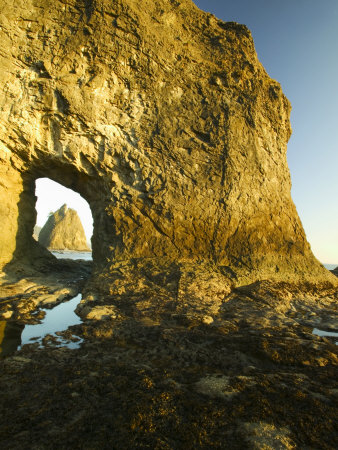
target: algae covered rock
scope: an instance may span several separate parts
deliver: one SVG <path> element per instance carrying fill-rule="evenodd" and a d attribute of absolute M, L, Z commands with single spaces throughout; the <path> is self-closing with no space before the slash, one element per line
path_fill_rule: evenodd
<path fill-rule="evenodd" d="M 86 237 L 80 218 L 75 210 L 68 208 L 66 204 L 65 204 L 55 212 L 50 215 L 46 223 L 42 228 L 39 234 L 38 241 L 43 246 L 52 250 L 63 250 L 86 251 L 90 251 L 87 242 Z"/>

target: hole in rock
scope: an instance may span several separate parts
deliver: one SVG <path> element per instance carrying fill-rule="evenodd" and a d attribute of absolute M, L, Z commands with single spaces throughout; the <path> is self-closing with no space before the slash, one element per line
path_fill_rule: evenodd
<path fill-rule="evenodd" d="M 35 182 L 36 208 L 37 218 L 33 236 L 42 245 L 54 254 L 58 258 L 82 259 L 91 260 L 91 239 L 93 232 L 93 219 L 90 207 L 86 200 L 78 193 L 48 178 L 38 178 Z"/>

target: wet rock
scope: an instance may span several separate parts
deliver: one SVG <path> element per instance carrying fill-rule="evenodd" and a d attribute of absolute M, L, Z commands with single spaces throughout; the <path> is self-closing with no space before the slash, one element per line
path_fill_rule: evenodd
<path fill-rule="evenodd" d="M 7 311 L 1 314 L 2 318 L 6 320 L 11 318 L 13 314 L 13 311 L 9 310 L 10 311 Z"/>
<path fill-rule="evenodd" d="M 37 323 L 43 316 L 45 312 L 37 311 L 37 308 L 50 308 L 77 295 L 85 282 L 90 273 L 91 266 L 90 262 L 79 262 L 67 260 L 60 260 L 60 263 L 56 265 L 55 272 L 50 272 L 44 275 L 36 272 L 30 277 L 21 277 L 14 273 L 2 276 L 4 281 L 0 288 L 0 315 L 5 314 L 4 318 L 9 319 L 9 315 L 12 311 L 11 319 L 19 320 L 23 323 Z"/>
<path fill-rule="evenodd" d="M 57 337 L 54 336 L 50 334 L 47 334 L 42 340 L 43 345 L 46 346 L 52 346 L 59 345 L 60 343 Z"/>
<path fill-rule="evenodd" d="M 57 425 L 58 432 L 52 430 L 53 442 L 58 446 L 104 448 L 107 444 L 124 448 L 133 448 L 137 445 L 163 448 L 197 448 L 224 447 L 224 441 L 230 448 L 292 448 L 296 446 L 315 449 L 319 441 L 322 448 L 331 448 L 335 438 L 336 407 L 335 402 L 336 373 L 338 348 L 330 340 L 313 335 L 313 329 L 303 325 L 304 316 L 315 317 L 330 316 L 336 308 L 335 299 L 327 296 L 319 301 L 290 299 L 277 312 L 274 303 L 280 304 L 285 296 L 286 285 L 280 291 L 280 299 L 276 285 L 269 293 L 265 285 L 265 296 L 262 289 L 256 299 L 257 287 L 249 287 L 242 292 L 235 289 L 226 296 L 214 312 L 212 326 L 202 322 L 201 303 L 187 300 L 181 313 L 181 298 L 174 303 L 172 297 L 147 298 L 106 298 L 105 309 L 95 299 L 81 306 L 82 314 L 95 310 L 101 320 L 89 320 L 66 331 L 45 338 L 41 349 L 38 343 L 24 346 L 17 355 L 28 360 L 23 364 L 8 356 L 0 362 L 0 407 L 5 411 L 0 420 L 0 442 L 2 447 L 15 436 L 22 448 L 27 438 L 24 418 L 30 416 L 29 436 L 39 448 L 49 448 L 50 416 Z M 77 349 L 59 348 L 79 338 Z M 288 313 L 294 313 L 291 325 Z M 37 411 L 36 416 L 28 415 L 32 410 Z M 114 311 L 117 319 L 110 320 Z"/>
<path fill-rule="evenodd" d="M 32 361 L 31 359 L 21 356 L 13 356 L 10 361 L 12 362 L 10 363 L 19 364 L 19 365 L 24 364 L 31 363 Z"/>
<path fill-rule="evenodd" d="M 92 308 L 88 307 L 85 307 L 81 312 L 84 317 L 89 320 L 102 320 L 111 318 L 112 319 L 116 318 L 117 314 L 116 310 L 114 306 L 96 306 Z"/>
<path fill-rule="evenodd" d="M 210 396 L 215 397 L 228 398 L 234 396 L 238 391 L 235 389 L 231 389 L 230 384 L 230 377 L 222 376 L 216 377 L 218 376 L 209 376 L 204 378 L 203 378 L 196 383 L 195 387 L 197 391 Z"/>
<path fill-rule="evenodd" d="M 240 427 L 240 431 L 245 435 L 248 442 L 251 446 L 252 449 L 258 450 L 263 448 L 266 449 L 274 449 L 283 450 L 292 449 L 296 448 L 295 442 L 290 438 L 290 430 L 285 427 L 277 427 L 267 422 L 260 422 L 258 423 L 243 423 Z"/>

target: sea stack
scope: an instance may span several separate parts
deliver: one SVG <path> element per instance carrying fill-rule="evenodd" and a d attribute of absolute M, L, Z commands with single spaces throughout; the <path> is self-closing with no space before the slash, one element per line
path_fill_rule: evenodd
<path fill-rule="evenodd" d="M 41 245 L 51 250 L 62 250 L 85 251 L 90 251 L 81 221 L 76 211 L 72 209 L 68 208 L 66 204 L 65 204 L 55 212 L 51 214 L 40 232 L 38 240 Z"/>

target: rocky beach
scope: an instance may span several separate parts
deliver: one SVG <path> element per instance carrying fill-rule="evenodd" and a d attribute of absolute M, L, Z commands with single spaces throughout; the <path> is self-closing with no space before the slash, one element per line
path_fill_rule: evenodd
<path fill-rule="evenodd" d="M 290 134 L 290 105 L 277 81 L 270 79 L 257 57 L 250 31 L 244 25 L 223 21 L 198 9 L 191 0 L 116 0 L 76 1 L 18 0 L 13 3 L 0 0 L 0 215 L 2 226 L 0 241 L 0 443 L 2 449 L 286 449 L 337 449 L 337 310 L 338 288 L 337 269 L 329 271 L 314 257 L 290 195 L 291 181 L 285 154 Z M 57 258 L 33 238 L 36 215 L 35 180 L 45 176 L 77 192 L 88 201 L 93 215 L 92 261 Z M 39 324 L 49 310 L 80 295 L 75 312 L 81 320 L 68 328 L 21 346 L 21 333 L 27 325 Z"/>
<path fill-rule="evenodd" d="M 90 300 L 90 312 L 86 302 L 77 307 L 83 322 L 61 333 L 64 342 L 83 340 L 79 349 L 71 349 L 47 335 L 43 340 L 43 349 L 36 343 L 28 344 L 0 361 L 1 410 L 0 437 L 1 448 L 84 448 L 88 449 L 107 448 L 272 448 L 311 448 L 332 449 L 336 447 L 337 369 L 337 337 L 320 337 L 312 333 L 314 328 L 337 331 L 337 290 L 328 287 L 314 288 L 305 295 L 294 286 L 264 282 L 220 294 L 217 301 L 202 297 L 199 292 L 212 281 L 202 270 L 203 278 L 190 284 L 195 294 L 183 302 L 173 295 L 174 287 L 178 280 L 178 267 L 169 274 L 159 269 L 139 292 L 131 286 L 124 298 L 111 297 L 103 304 Z M 46 276 L 41 280 L 26 279 L 14 284 L 5 284 L 9 298 L 1 303 L 2 320 L 11 313 L 11 318 L 22 325 L 36 323 L 41 319 L 35 305 L 43 307 L 75 295 L 83 286 L 82 274 L 89 270 L 78 262 L 80 279 L 76 282 L 75 272 L 66 284 Z"/>

